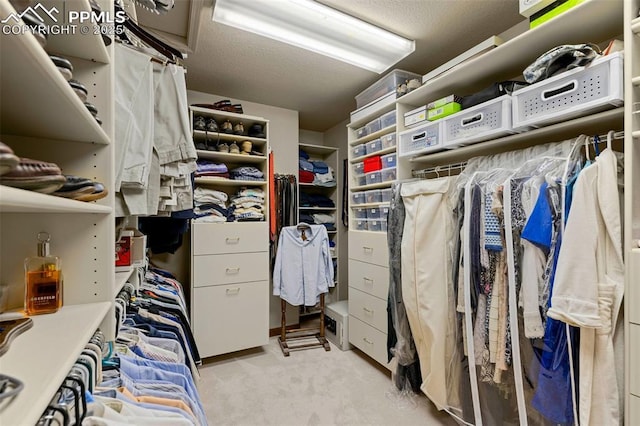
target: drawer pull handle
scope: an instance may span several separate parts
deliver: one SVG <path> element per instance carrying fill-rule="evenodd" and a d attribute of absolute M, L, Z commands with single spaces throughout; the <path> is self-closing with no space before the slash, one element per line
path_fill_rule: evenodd
<path fill-rule="evenodd" d="M 239 294 L 240 290 L 240 288 L 238 287 L 231 289 L 226 289 L 226 293 L 229 294 Z"/>
<path fill-rule="evenodd" d="M 239 273 L 240 269 L 240 267 L 236 267 L 234 268 L 226 268 L 226 273 L 229 274 L 233 273 L 235 274 Z"/>
<path fill-rule="evenodd" d="M 240 238 L 239 237 L 231 238 L 227 237 L 225 241 L 226 241 L 227 244 L 235 244 L 239 243 Z"/>
<path fill-rule="evenodd" d="M 373 345 L 373 342 L 369 340 L 365 337 L 363 337 L 363 341 L 368 344 L 371 345 Z"/>
<path fill-rule="evenodd" d="M 460 125 L 461 127 L 465 127 L 473 124 L 482 121 L 484 117 L 484 113 L 480 113 L 466 119 L 461 120 L 461 124 Z"/>
<path fill-rule="evenodd" d="M 371 315 L 375 312 L 371 309 L 369 309 L 365 307 L 361 308 L 364 309 L 362 310 Z"/>
<path fill-rule="evenodd" d="M 413 141 L 418 141 L 416 140 L 422 139 L 426 137 L 426 131 L 424 131 L 422 132 L 411 136 Z"/>
<path fill-rule="evenodd" d="M 372 252 L 373 250 L 373 248 L 365 246 L 363 246 L 363 250 L 366 252 Z"/>
<path fill-rule="evenodd" d="M 570 82 L 562 86 L 553 88 L 545 91 L 541 94 L 541 98 L 543 101 L 547 101 L 553 98 L 573 92 L 577 90 L 578 84 L 577 80 L 573 80 Z"/>
<path fill-rule="evenodd" d="M 363 277 L 363 280 L 365 284 L 371 283 L 372 285 L 374 280 L 370 278 L 366 277 Z"/>

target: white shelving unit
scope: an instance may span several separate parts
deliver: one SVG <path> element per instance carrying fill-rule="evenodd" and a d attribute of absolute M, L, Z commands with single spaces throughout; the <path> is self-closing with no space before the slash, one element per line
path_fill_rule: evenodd
<path fill-rule="evenodd" d="M 346 285 L 342 285 L 338 279 L 340 267 L 339 257 L 340 235 L 339 229 L 340 213 L 337 208 L 339 205 L 339 189 L 337 185 L 330 187 L 315 185 L 312 183 L 304 183 L 298 182 L 298 200 L 300 201 L 300 193 L 322 194 L 334 201 L 335 207 L 306 207 L 298 206 L 298 218 L 301 213 L 308 214 L 323 213 L 335 215 L 336 231 L 328 231 L 329 239 L 335 243 L 335 248 L 332 257 L 337 264 L 335 276 L 335 287 L 330 290 L 329 294 L 326 298 L 326 304 L 346 299 L 347 295 Z M 333 169 L 336 180 L 338 183 L 338 175 L 340 168 L 338 162 L 339 155 L 338 148 L 327 146 L 302 143 L 299 143 L 299 149 L 308 153 L 311 161 L 316 160 L 324 161 L 327 165 Z M 305 312 L 301 311 L 301 315 L 305 315 Z"/>
<path fill-rule="evenodd" d="M 230 144 L 235 141 L 240 148 L 243 141 L 251 141 L 254 151 L 262 155 L 248 155 L 197 149 L 198 158 L 213 162 L 226 164 L 229 170 L 238 166 L 253 166 L 264 173 L 265 181 L 237 180 L 212 177 L 195 177 L 195 186 L 210 188 L 225 192 L 230 198 L 243 187 L 263 189 L 265 197 L 264 210 L 266 220 L 258 222 L 191 223 L 191 318 L 194 335 L 202 358 L 268 344 L 269 334 L 269 240 L 268 219 L 269 207 L 268 120 L 258 117 L 190 106 L 192 129 L 195 116 L 216 120 L 219 128 L 226 119 L 234 124 L 242 122 L 246 133 L 253 124 L 263 125 L 265 137 L 260 138 L 241 135 L 193 130 L 194 142 L 215 148 L 218 143 Z"/>
<path fill-rule="evenodd" d="M 114 199 L 113 194 L 95 202 L 81 202 L 4 186 L 0 187 L 0 284 L 8 289 L 8 309 L 23 307 L 24 287 L 23 259 L 36 253 L 36 235 L 41 230 L 51 234 L 51 253 L 60 257 L 64 279 L 62 308 L 57 313 L 33 316 L 34 326 L 17 337 L 0 360 L 0 371 L 24 382 L 25 388 L 11 401 L 4 401 L 0 409 L 0 425 L 35 424 L 87 342 L 99 327 L 109 340 L 115 338 L 115 327 L 113 293 L 115 287 L 114 250 Z M 56 163 L 64 174 L 83 176 L 103 183 L 108 190 L 113 189 L 114 173 L 112 135 L 114 126 L 112 46 L 106 48 L 100 36 L 65 35 L 50 37 L 45 52 L 29 32 L 17 35 L 0 34 L 0 90 L 2 97 L 0 104 L 0 122 L 1 140 L 19 156 Z M 98 109 L 103 125 L 98 124 L 50 60 L 48 53 L 66 57 L 74 66 L 73 77 L 89 88 L 89 99 Z M 90 10 L 89 1 L 65 2 L 64 9 Z M 0 4 L 0 20 L 15 12 L 8 1 L 2 0 Z M 43 1 L 46 7 L 56 6 L 62 12 L 61 1 Z M 110 2 L 102 1 L 103 9 L 110 10 Z"/>

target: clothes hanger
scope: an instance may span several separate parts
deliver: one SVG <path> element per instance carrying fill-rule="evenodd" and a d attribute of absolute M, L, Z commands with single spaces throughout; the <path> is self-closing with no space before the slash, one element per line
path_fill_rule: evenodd
<path fill-rule="evenodd" d="M 607 149 L 612 150 L 612 140 L 613 142 L 615 132 L 612 130 L 610 130 L 607 134 Z"/>

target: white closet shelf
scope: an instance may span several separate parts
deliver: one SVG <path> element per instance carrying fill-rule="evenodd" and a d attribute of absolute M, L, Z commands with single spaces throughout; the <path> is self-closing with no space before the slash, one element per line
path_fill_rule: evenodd
<path fill-rule="evenodd" d="M 208 132 L 200 130 L 193 130 L 193 136 L 197 139 L 208 139 L 215 142 L 219 139 L 221 141 L 232 141 L 241 142 L 247 140 L 258 146 L 262 146 L 266 144 L 266 139 L 247 136 L 245 135 L 240 135 L 230 134 L 218 132 Z"/>
<path fill-rule="evenodd" d="M 377 203 L 368 203 L 356 204 L 352 204 L 352 209 L 359 208 L 372 208 L 385 206 L 389 206 L 390 202 L 381 202 Z"/>
<path fill-rule="evenodd" d="M 107 64 L 111 61 L 106 47 L 99 32 L 101 27 L 89 22 L 81 24 L 74 22 L 76 34 L 49 34 L 46 47 L 48 52 L 55 52 L 63 56 L 71 56 L 75 57 Z M 55 25 L 68 25 L 67 19 L 69 11 L 86 11 L 91 12 L 91 7 L 88 0 L 76 0 L 71 2 L 63 0 L 40 0 L 39 3 L 51 10 L 52 7 L 56 7 L 60 12 L 56 17 L 58 21 Z M 88 34 L 77 34 L 81 31 L 81 27 L 85 27 L 89 28 Z M 46 14 L 42 14 L 45 19 L 45 24 L 50 25 L 55 23 L 47 18 Z"/>
<path fill-rule="evenodd" d="M 308 144 L 300 143 L 298 147 L 306 152 L 311 155 L 318 155 L 323 156 L 329 155 L 337 151 L 338 149 L 334 147 L 326 146 L 312 145 Z"/>
<path fill-rule="evenodd" d="M 388 181 L 384 182 L 366 185 L 361 186 L 357 186 L 349 188 L 351 192 L 355 192 L 374 189 L 388 188 L 392 187 L 390 186 L 396 181 Z"/>
<path fill-rule="evenodd" d="M 330 189 L 334 189 L 338 186 L 336 185 L 332 186 L 328 186 L 318 185 L 311 183 L 299 183 L 300 188 L 301 187 L 310 188 Z"/>
<path fill-rule="evenodd" d="M 227 163 L 262 163 L 266 161 L 268 157 L 264 156 L 250 155 L 234 154 L 230 153 L 213 151 L 203 150 L 197 150 L 197 154 L 199 159 L 203 159 L 216 160 Z"/>
<path fill-rule="evenodd" d="M 263 125 L 267 123 L 267 119 L 260 117 L 218 110 L 193 106 L 189 106 L 194 113 L 194 115 L 201 115 L 215 118 L 219 125 L 222 123 L 217 121 L 227 119 L 233 123 L 242 122 L 246 130 L 253 124 L 259 124 Z"/>
<path fill-rule="evenodd" d="M 364 137 L 352 141 L 349 145 L 353 146 L 356 145 L 368 142 L 375 139 L 380 138 L 380 137 L 393 132 L 396 130 L 396 125 L 394 124 Z"/>
<path fill-rule="evenodd" d="M 640 130 L 637 130 L 632 132 L 632 136 L 635 138 L 640 138 Z"/>
<path fill-rule="evenodd" d="M 624 107 L 618 108 L 536 129 L 455 149 L 414 157 L 409 160 L 413 163 L 436 165 L 449 164 L 482 155 L 490 155 L 502 152 L 519 149 L 541 143 L 561 141 L 567 139 L 573 138 L 580 134 L 592 134 L 613 129 L 622 129 Z"/>
<path fill-rule="evenodd" d="M 632 84 L 635 86 L 640 86 L 640 76 L 637 76 L 632 78 Z"/>
<path fill-rule="evenodd" d="M 370 154 L 367 154 L 363 156 L 351 159 L 349 163 L 354 163 L 363 161 L 366 158 L 383 155 L 396 152 L 396 146 L 391 146 L 393 147 L 386 148 L 382 150 L 374 152 Z"/>
<path fill-rule="evenodd" d="M 2 75 L 0 79 L 0 90 L 3 100 L 0 104 L 0 123 L 3 134 L 27 136 L 51 139 L 109 144 L 110 138 L 93 117 L 57 69 L 47 54 L 40 46 L 33 35 L 28 33 L 17 35 L 1 35 L 0 63 L 2 63 Z M 0 5 L 0 17 L 6 17 L 13 10 L 8 2 L 2 1 Z"/>
<path fill-rule="evenodd" d="M 115 271 L 115 276 L 113 298 L 115 298 L 120 291 L 128 280 L 135 269 L 131 266 L 128 270 L 124 271 Z"/>
<path fill-rule="evenodd" d="M 493 82 L 511 79 L 521 74 L 524 69 L 540 55 L 546 51 L 561 44 L 580 44 L 586 41 L 599 42 L 610 39 L 620 34 L 620 23 L 623 18 L 623 1 L 584 1 L 557 17 L 508 41 L 486 53 L 462 63 L 449 71 L 428 81 L 419 88 L 399 98 L 398 102 L 416 107 L 452 93 L 463 96 L 484 88 Z M 584 22 L 591 22 L 594 16 L 598 16 L 597 25 L 585 25 Z"/>
<path fill-rule="evenodd" d="M 230 179 L 218 179 L 207 177 L 199 177 L 195 178 L 195 184 L 212 185 L 223 187 L 253 186 L 263 186 L 267 184 L 267 181 L 236 180 Z"/>
<path fill-rule="evenodd" d="M 0 411 L 0 425 L 31 425 L 36 423 L 84 347 L 111 308 L 112 302 L 101 302 L 88 304 L 64 306 L 61 310 L 53 314 L 33 316 L 33 327 L 17 337 L 12 341 L 8 351 L 0 359 L 1 373 L 20 379 L 24 384 L 23 390 Z"/>
<path fill-rule="evenodd" d="M 85 202 L 73 200 L 61 197 L 53 196 L 6 186 L 0 185 L 0 212 L 7 213 L 87 213 L 108 214 L 112 212 L 112 207 L 97 204 L 93 202 Z"/>
<path fill-rule="evenodd" d="M 334 207 L 299 207 L 299 210 L 310 211 L 336 211 L 336 208 Z"/>
<path fill-rule="evenodd" d="M 395 109 L 395 105 L 397 100 L 396 96 L 386 96 L 374 104 L 351 113 L 351 121 L 348 125 L 349 128 L 355 129 L 364 125 L 368 122 L 385 113 Z"/>
<path fill-rule="evenodd" d="M 631 28 L 632 32 L 636 34 L 640 33 L 640 17 L 636 18 L 631 21 Z"/>

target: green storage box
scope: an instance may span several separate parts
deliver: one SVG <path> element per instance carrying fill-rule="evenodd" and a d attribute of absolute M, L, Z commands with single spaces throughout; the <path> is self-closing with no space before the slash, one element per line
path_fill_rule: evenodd
<path fill-rule="evenodd" d="M 552 4 L 535 14 L 530 17 L 530 30 L 548 21 L 572 8 L 577 5 L 583 2 L 585 0 L 558 0 Z"/>
<path fill-rule="evenodd" d="M 450 102 L 440 107 L 428 110 L 427 115 L 427 121 L 434 121 L 445 117 L 455 113 L 461 110 L 461 105 L 456 102 Z"/>

